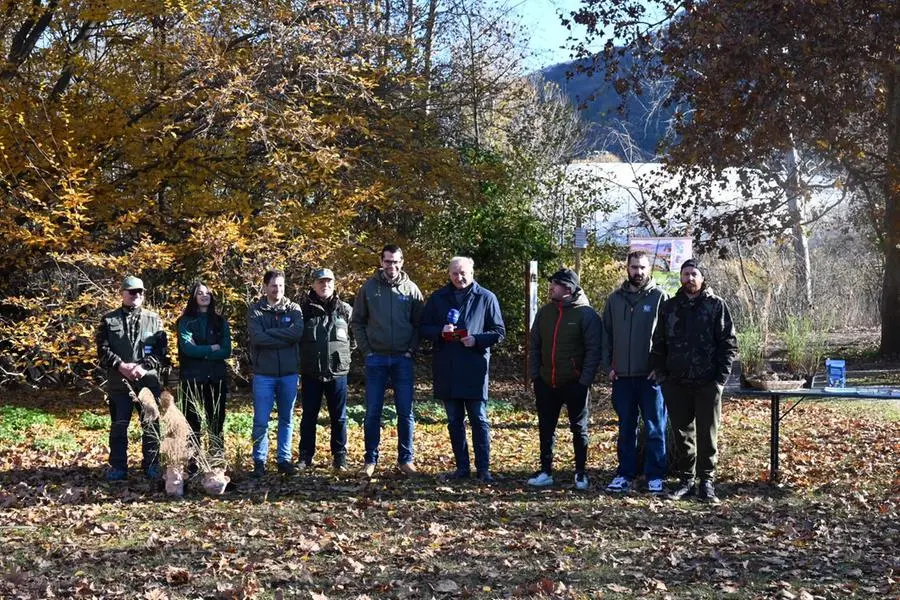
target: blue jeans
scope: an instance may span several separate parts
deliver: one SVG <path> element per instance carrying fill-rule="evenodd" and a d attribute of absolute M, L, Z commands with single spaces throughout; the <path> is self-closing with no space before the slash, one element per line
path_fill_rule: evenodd
<path fill-rule="evenodd" d="M 128 429 L 133 412 L 137 408 L 142 426 L 142 470 L 159 463 L 160 429 L 159 420 L 147 425 L 143 425 L 143 412 L 139 404 L 135 403 L 127 392 L 111 392 L 108 397 L 111 423 L 109 438 L 110 453 L 109 458 L 109 465 L 114 469 L 127 470 Z M 160 390 L 156 388 L 150 388 L 155 398 L 159 398 Z"/>
<path fill-rule="evenodd" d="M 467 439 L 465 428 L 465 418 L 467 412 L 472 428 L 472 434 L 476 469 L 479 474 L 488 472 L 490 459 L 490 426 L 487 415 L 487 401 L 480 399 L 453 399 L 443 401 L 448 419 L 448 430 L 456 464 L 457 471 L 470 472 L 470 466 Z"/>
<path fill-rule="evenodd" d="M 366 464 L 378 462 L 381 433 L 381 424 L 385 392 L 388 382 L 392 381 L 397 418 L 398 452 L 398 464 L 404 464 L 413 462 L 413 441 L 414 419 L 412 407 L 413 397 L 413 359 L 402 355 L 369 354 L 365 359 L 366 389 L 366 410 L 364 427 L 365 449 L 365 460 Z"/>
<path fill-rule="evenodd" d="M 666 428 L 667 414 L 660 386 L 644 377 L 619 377 L 613 382 L 612 401 L 619 419 L 619 433 L 617 445 L 619 464 L 617 474 L 630 480 L 637 476 L 637 447 L 638 415 L 643 418 L 645 430 L 644 472 L 647 480 L 664 478 L 667 471 L 666 440 Z"/>
<path fill-rule="evenodd" d="M 254 412 L 252 432 L 253 449 L 252 454 L 254 462 L 265 462 L 268 455 L 268 424 L 273 407 L 277 407 L 278 421 L 276 461 L 280 463 L 291 461 L 291 441 L 293 429 L 293 411 L 297 394 L 299 375 L 293 374 L 282 376 L 253 375 L 252 385 Z"/>
<path fill-rule="evenodd" d="M 347 375 L 337 377 L 329 381 L 323 381 L 317 377 L 304 375 L 301 378 L 301 394 L 302 412 L 300 426 L 300 437 L 299 458 L 307 464 L 311 465 L 316 449 L 316 429 L 318 416 L 321 408 L 323 393 L 326 398 L 331 427 L 330 446 L 334 465 L 344 465 L 346 461 L 347 423 Z"/>

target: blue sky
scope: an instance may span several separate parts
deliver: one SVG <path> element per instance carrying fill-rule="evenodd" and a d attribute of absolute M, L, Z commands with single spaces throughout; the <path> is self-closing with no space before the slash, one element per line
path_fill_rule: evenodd
<path fill-rule="evenodd" d="M 514 0 L 510 5 L 514 8 L 512 12 L 518 14 L 521 24 L 526 27 L 530 34 L 526 41 L 531 54 L 526 63 L 530 69 L 538 69 L 569 60 L 569 51 L 558 48 L 569 44 L 565 41 L 571 33 L 560 24 L 559 13 L 567 14 L 580 6 L 580 0 Z M 583 34 L 583 29 L 579 26 L 573 26 L 573 33 L 577 35 Z"/>

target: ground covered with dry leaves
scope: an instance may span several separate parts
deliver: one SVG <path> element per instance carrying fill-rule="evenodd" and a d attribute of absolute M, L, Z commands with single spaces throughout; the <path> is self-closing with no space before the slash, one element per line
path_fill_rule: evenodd
<path fill-rule="evenodd" d="M 234 485 L 222 498 L 209 498 L 195 491 L 182 500 L 169 500 L 158 485 L 134 474 L 127 483 L 110 484 L 103 480 L 108 420 L 101 402 L 65 395 L 5 394 L 0 418 L 0 598 L 377 598 L 524 597 L 789 598 L 900 597 L 900 476 L 900 407 L 897 400 L 870 403 L 841 401 L 801 403 L 785 418 L 782 429 L 782 483 L 767 483 L 769 406 L 762 400 L 727 399 L 720 442 L 720 506 L 665 501 L 640 492 L 621 497 L 604 494 L 603 488 L 614 473 L 616 424 L 606 390 L 597 387 L 593 409 L 589 492 L 574 491 L 570 434 L 562 424 L 558 434 L 557 486 L 531 490 L 523 482 L 537 467 L 537 430 L 528 394 L 512 384 L 495 386 L 497 401 L 492 400 L 494 485 L 445 483 L 435 476 L 453 467 L 441 408 L 426 402 L 419 403 L 415 447 L 421 478 L 403 479 L 392 464 L 397 442 L 392 422 L 386 425 L 380 468 L 371 482 L 355 475 L 362 462 L 362 427 L 350 426 L 350 474 L 337 475 L 330 471 L 326 428 L 319 427 L 319 467 L 288 480 L 274 474 L 259 482 L 248 479 L 250 406 L 240 394 L 230 404 L 228 447 Z M 131 465 L 139 460 L 138 427 L 132 422 Z M 363 408 L 354 406 L 350 418 L 360 420 Z M 425 398 L 429 390 L 421 386 L 416 397 Z"/>

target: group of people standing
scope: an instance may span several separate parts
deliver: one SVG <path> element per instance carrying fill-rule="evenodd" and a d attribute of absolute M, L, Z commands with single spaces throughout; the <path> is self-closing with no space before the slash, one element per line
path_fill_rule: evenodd
<path fill-rule="evenodd" d="M 487 410 L 490 351 L 506 334 L 497 296 L 474 281 L 474 263 L 469 257 L 454 257 L 448 265 L 448 283 L 425 300 L 420 290 L 403 269 L 403 251 L 390 243 L 381 250 L 379 270 L 359 289 L 352 307 L 337 296 L 334 273 L 326 267 L 313 272 L 311 290 L 297 303 L 285 297 L 285 273 L 273 269 L 263 276 L 264 294 L 248 308 L 249 353 L 253 371 L 253 477 L 265 476 L 268 453 L 268 426 L 273 407 L 278 415 L 276 465 L 279 472 L 289 476 L 312 466 L 316 450 L 316 424 L 324 396 L 330 418 L 330 449 L 333 469 L 347 469 L 347 380 L 353 348 L 358 347 L 365 364 L 364 476 L 373 477 L 378 465 L 385 390 L 392 386 L 397 417 L 397 466 L 406 475 L 415 475 L 413 395 L 414 357 L 423 338 L 432 343 L 433 396 L 444 403 L 456 468 L 446 478 L 463 479 L 473 476 L 464 421 L 471 423 L 476 477 L 483 482 L 494 481 L 490 469 L 490 427 Z M 562 406 L 567 407 L 575 454 L 575 488 L 587 489 L 588 428 L 590 388 L 601 369 L 613 385 L 613 403 L 619 417 L 618 470 L 607 491 L 628 492 L 637 478 L 637 423 L 642 417 L 646 435 L 644 470 L 648 491 L 661 495 L 667 470 L 666 421 L 670 421 L 677 445 L 679 485 L 669 495 L 677 499 L 695 494 L 706 500 L 717 501 L 713 485 L 721 396 L 737 347 L 728 306 L 705 284 L 700 264 L 692 258 L 681 266 L 681 287 L 672 299 L 653 283 L 648 255 L 639 251 L 627 255 L 627 280 L 607 299 L 602 318 L 591 306 L 575 272 L 563 268 L 549 278 L 549 302 L 538 311 L 529 339 L 529 371 L 536 399 L 540 442 L 540 470 L 526 482 L 533 486 L 552 485 L 556 429 Z M 111 424 L 108 480 L 127 478 L 127 429 L 133 410 L 128 388 L 148 387 L 157 397 L 161 390 L 160 368 L 167 364 L 167 338 L 159 315 L 142 308 L 145 287 L 139 278 L 128 276 L 121 285 L 122 306 L 103 317 L 96 336 L 100 362 L 107 370 Z M 181 398 L 194 398 L 183 409 L 197 436 L 206 421 L 212 452 L 221 453 L 227 381 L 225 360 L 232 354 L 228 322 L 218 314 L 210 288 L 196 283 L 177 325 Z M 144 427 L 142 466 L 150 478 L 159 476 L 158 424 Z M 293 412 L 299 388 L 302 408 L 298 462 L 292 462 Z"/>
<path fill-rule="evenodd" d="M 540 469 L 527 483 L 539 487 L 553 484 L 553 452 L 560 407 L 566 405 L 573 438 L 576 489 L 587 489 L 588 412 L 590 388 L 599 370 L 612 384 L 612 401 L 618 417 L 617 472 L 606 488 L 611 494 L 631 491 L 638 476 L 638 418 L 643 419 L 645 436 L 643 470 L 648 493 L 665 494 L 664 479 L 669 469 L 666 436 L 668 422 L 674 435 L 674 470 L 680 480 L 668 495 L 674 500 L 693 496 L 717 504 L 714 484 L 722 393 L 737 351 L 736 335 L 728 307 L 705 281 L 700 263 L 693 258 L 682 263 L 680 271 L 680 288 L 671 299 L 652 279 L 649 254 L 635 250 L 627 256 L 627 280 L 607 298 L 601 317 L 591 306 L 575 272 L 564 268 L 550 276 L 549 302 L 539 310 L 530 333 L 529 365 L 537 406 L 540 441 Z"/>

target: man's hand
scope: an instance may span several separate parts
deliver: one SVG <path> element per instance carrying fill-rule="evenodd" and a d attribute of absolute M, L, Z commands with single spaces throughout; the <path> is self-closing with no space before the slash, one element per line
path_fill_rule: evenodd
<path fill-rule="evenodd" d="M 655 369 L 648 375 L 647 379 L 651 381 L 657 382 L 658 381 L 657 377 L 657 373 Z"/>
<path fill-rule="evenodd" d="M 137 380 L 143 377 L 147 374 L 147 370 L 139 364 L 136 364 L 133 370 L 133 380 Z"/>
<path fill-rule="evenodd" d="M 443 329 L 442 330 L 443 333 L 452 332 L 456 330 L 456 326 L 448 323 L 449 324 L 444 325 Z"/>
<path fill-rule="evenodd" d="M 460 340 L 465 347 L 474 347 L 476 342 L 476 340 L 473 336 L 469 335 L 469 336 L 464 337 Z"/>
<path fill-rule="evenodd" d="M 131 380 L 135 380 L 134 369 L 138 366 L 134 363 L 121 362 L 117 368 L 120 374 L 126 379 Z"/>
<path fill-rule="evenodd" d="M 617 378 L 617 375 L 615 369 L 611 369 L 608 374 L 609 380 L 610 382 L 614 382 Z"/>

